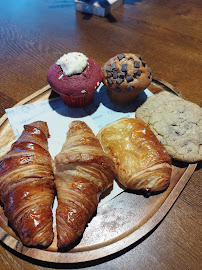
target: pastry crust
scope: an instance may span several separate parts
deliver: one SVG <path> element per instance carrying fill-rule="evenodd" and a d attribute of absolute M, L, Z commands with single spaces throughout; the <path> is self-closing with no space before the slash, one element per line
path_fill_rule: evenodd
<path fill-rule="evenodd" d="M 38 121 L 24 126 L 24 130 L 22 134 L 12 146 L 10 151 L 6 154 L 0 162 L 0 199 L 4 206 L 4 212 L 13 229 L 17 232 L 24 245 L 31 246 L 38 246 L 47 247 L 53 241 L 52 218 L 52 205 L 55 193 L 54 178 L 52 168 L 51 157 L 48 151 L 47 139 L 49 135 L 47 124 L 41 121 Z"/>
<path fill-rule="evenodd" d="M 57 244 L 59 248 L 63 248 L 67 247 L 78 239 L 82 234 L 88 221 L 92 216 L 97 207 L 99 195 L 112 185 L 112 182 L 115 177 L 114 170 L 114 163 L 104 152 L 99 141 L 85 122 L 79 121 L 73 121 L 70 125 L 66 140 L 60 153 L 55 157 L 54 164 L 54 170 L 57 193 L 58 201 L 58 206 L 56 212 L 56 217 L 57 235 L 58 239 Z"/>
<path fill-rule="evenodd" d="M 101 143 L 105 152 L 112 158 L 115 164 L 116 177 L 121 184 L 127 188 L 134 190 L 144 190 L 154 192 L 163 190 L 168 187 L 170 181 L 171 171 L 171 159 L 161 144 L 157 139 L 146 123 L 139 119 L 122 118 L 106 126 L 100 130 L 97 136 Z"/>

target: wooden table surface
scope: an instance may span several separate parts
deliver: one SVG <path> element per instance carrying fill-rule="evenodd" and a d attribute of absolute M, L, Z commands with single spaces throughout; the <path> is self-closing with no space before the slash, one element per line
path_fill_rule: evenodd
<path fill-rule="evenodd" d="M 196 103 L 201 106 L 202 102 L 201 78 L 202 70 L 202 0 L 125 0 L 123 5 L 114 10 L 111 14 L 104 18 L 82 13 L 75 11 L 73 0 L 36 0 L 32 1 L 24 0 L 0 1 L 0 117 L 5 113 L 5 109 L 11 107 L 21 100 L 38 90 L 47 85 L 46 75 L 49 66 L 65 53 L 72 51 L 79 51 L 98 62 L 101 66 L 111 57 L 122 52 L 140 53 L 152 68 L 154 77 L 167 82 L 186 99 Z M 12 251 L 2 243 L 0 247 L 0 269 L 4 270 L 15 269 L 27 269 L 31 270 L 44 269 L 119 269 L 156 270 L 185 269 L 194 270 L 201 269 L 202 259 L 201 238 L 202 234 L 201 225 L 201 191 L 202 171 L 200 163 L 178 199 L 161 223 L 142 240 L 123 251 L 95 262 L 76 264 L 56 264 L 43 262 L 30 259 Z"/>

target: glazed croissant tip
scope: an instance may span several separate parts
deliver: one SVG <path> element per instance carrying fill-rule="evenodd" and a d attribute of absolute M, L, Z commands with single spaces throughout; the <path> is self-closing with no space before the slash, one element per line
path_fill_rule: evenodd
<path fill-rule="evenodd" d="M 47 138 L 51 137 L 50 136 L 48 127 L 47 122 L 41 121 L 37 121 L 30 123 L 31 124 L 24 125 L 24 129 L 26 126 L 31 126 L 35 127 L 41 131 L 42 132 L 43 132 L 46 137 Z"/>

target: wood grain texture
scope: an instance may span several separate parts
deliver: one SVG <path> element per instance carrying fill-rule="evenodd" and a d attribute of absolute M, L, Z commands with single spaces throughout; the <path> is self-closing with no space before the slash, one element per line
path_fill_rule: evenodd
<path fill-rule="evenodd" d="M 81 51 L 98 62 L 101 66 L 110 58 L 119 52 L 129 52 L 140 53 L 152 68 L 154 77 L 168 82 L 183 97 L 202 106 L 201 91 L 201 76 L 202 60 L 201 56 L 202 44 L 202 0 L 173 0 L 169 1 L 161 0 L 145 0 L 139 1 L 127 0 L 111 14 L 104 18 L 74 11 L 74 1 L 69 0 L 61 1 L 52 0 L 18 1 L 11 0 L 9 1 L 1 1 L 0 6 L 1 13 L 0 22 L 0 67 L 1 71 L 0 84 L 0 116 L 4 115 L 5 109 L 14 105 L 47 84 L 46 75 L 49 66 L 63 54 L 69 51 Z M 4 245 L 0 246 L 1 269 L 79 269 L 86 267 L 90 269 L 153 269 L 180 269 L 201 269 L 201 244 L 200 240 L 201 230 L 201 188 L 202 176 L 201 163 L 197 168 L 180 196 L 161 224 L 140 241 L 122 251 L 107 258 L 90 263 L 56 265 L 51 263 L 45 263 L 22 256 L 12 251 Z"/>

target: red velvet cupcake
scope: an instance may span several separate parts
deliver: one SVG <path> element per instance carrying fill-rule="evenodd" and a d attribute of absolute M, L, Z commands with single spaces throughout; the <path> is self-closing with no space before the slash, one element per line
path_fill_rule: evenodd
<path fill-rule="evenodd" d="M 96 90 L 99 86 L 102 81 L 103 77 L 101 68 L 96 62 L 91 59 L 87 58 L 84 54 L 76 52 L 72 52 L 64 55 L 53 64 L 49 69 L 47 75 L 47 79 L 52 89 L 60 95 L 64 102 L 66 104 L 72 107 L 83 107 L 87 105 L 92 101 L 94 94 Z"/>

